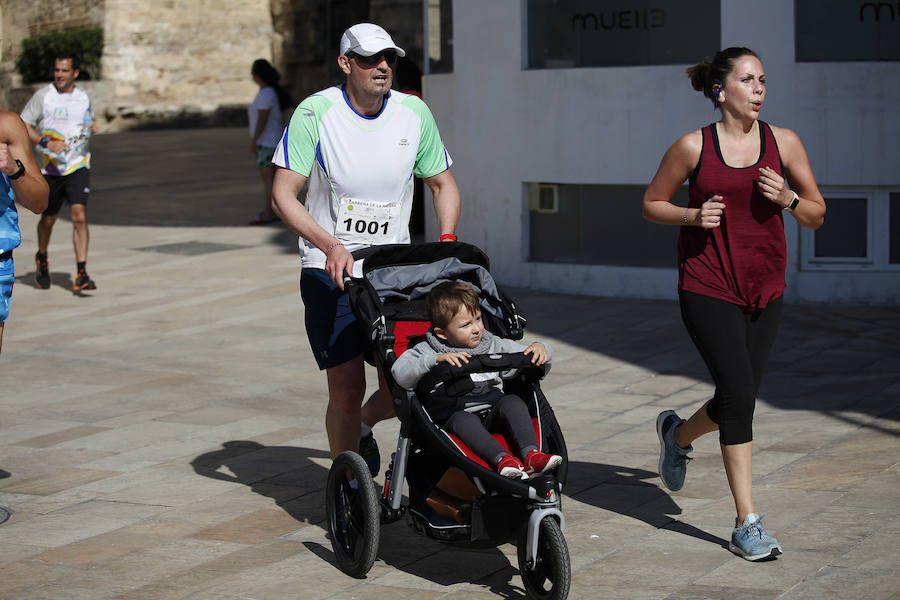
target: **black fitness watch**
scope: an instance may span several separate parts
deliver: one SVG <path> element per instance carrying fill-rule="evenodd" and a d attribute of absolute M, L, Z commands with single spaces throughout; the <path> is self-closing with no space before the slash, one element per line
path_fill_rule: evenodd
<path fill-rule="evenodd" d="M 20 160 L 16 159 L 15 162 L 18 167 L 17 171 L 13 174 L 8 176 L 8 180 L 14 180 L 19 178 L 25 174 L 25 168 L 23 164 Z"/>

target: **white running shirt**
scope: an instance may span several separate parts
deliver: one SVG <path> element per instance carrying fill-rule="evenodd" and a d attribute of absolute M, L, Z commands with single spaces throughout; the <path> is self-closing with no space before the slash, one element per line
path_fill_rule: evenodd
<path fill-rule="evenodd" d="M 392 90 L 387 94 L 381 111 L 373 117 L 365 117 L 353 109 L 342 87 L 335 86 L 311 95 L 300 104 L 283 134 L 273 159 L 274 164 L 292 170 L 309 178 L 306 208 L 317 223 L 338 238 L 349 251 L 373 245 L 410 242 L 409 223 L 412 205 L 414 176 L 426 178 L 436 175 L 449 168 L 452 162 L 444 147 L 432 114 L 423 101 L 417 97 Z M 299 243 L 303 268 L 325 268 L 325 254 L 301 237 Z"/>

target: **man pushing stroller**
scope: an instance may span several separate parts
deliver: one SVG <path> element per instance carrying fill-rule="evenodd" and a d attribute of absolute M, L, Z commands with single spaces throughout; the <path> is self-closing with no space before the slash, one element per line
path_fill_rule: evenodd
<path fill-rule="evenodd" d="M 524 479 L 553 470 L 562 463 L 562 456 L 540 452 L 528 408 L 520 397 L 502 392 L 502 372 L 471 373 L 474 385 L 472 390 L 461 397 L 427 403 L 426 408 L 436 423 L 462 440 L 472 451 L 506 477 Z M 495 336 L 484 328 L 478 296 L 471 286 L 458 282 L 445 282 L 435 287 L 428 295 L 427 308 L 432 327 L 426 334 L 426 340 L 407 350 L 396 361 L 391 370 L 396 383 L 412 391 L 421 378 L 438 363 L 445 362 L 458 367 L 474 355 L 498 353 L 523 353 L 530 356 L 532 364 L 539 366 L 550 362 L 551 349 L 543 343 L 535 342 L 526 347 L 514 341 Z M 505 429 L 519 457 L 510 454 L 488 431 Z M 491 408 L 484 424 L 476 413 L 467 412 L 465 408 L 487 405 Z"/>

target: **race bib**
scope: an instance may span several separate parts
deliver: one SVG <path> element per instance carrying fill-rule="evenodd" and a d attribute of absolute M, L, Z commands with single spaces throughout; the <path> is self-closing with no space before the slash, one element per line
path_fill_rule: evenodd
<path fill-rule="evenodd" d="M 368 245 L 378 245 L 390 243 L 396 239 L 396 229 L 399 225 L 401 207 L 399 202 L 385 203 L 347 198 L 341 198 L 334 236 L 343 243 L 354 243 Z"/>

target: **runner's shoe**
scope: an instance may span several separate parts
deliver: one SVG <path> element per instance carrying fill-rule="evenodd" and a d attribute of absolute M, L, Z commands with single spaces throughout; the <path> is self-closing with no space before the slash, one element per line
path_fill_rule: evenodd
<path fill-rule="evenodd" d="M 673 410 L 661 412 L 658 416 L 656 426 L 660 443 L 659 474 L 663 484 L 671 491 L 677 491 L 681 489 L 684 483 L 686 472 L 686 463 L 692 459 L 687 456 L 693 449 L 691 445 L 683 449 L 675 443 L 674 436 L 675 429 L 679 424 L 684 422 Z"/>
<path fill-rule="evenodd" d="M 378 446 L 371 431 L 368 434 L 360 439 L 359 448 L 359 454 L 365 461 L 373 478 L 377 476 L 380 468 L 380 454 Z"/>
<path fill-rule="evenodd" d="M 530 476 L 541 475 L 558 467 L 562 462 L 562 458 L 560 455 L 548 454 L 533 450 L 526 455 L 524 462 L 525 472 Z"/>
<path fill-rule="evenodd" d="M 90 279 L 90 278 L 84 270 L 78 272 L 76 279 L 73 285 L 73 291 L 91 290 L 95 290 L 97 287 L 94 281 Z"/>
<path fill-rule="evenodd" d="M 47 289 L 51 287 L 52 282 L 49 270 L 48 260 L 46 256 L 42 259 L 40 257 L 38 252 L 35 256 L 36 266 L 34 277 L 35 284 L 40 289 Z"/>
<path fill-rule="evenodd" d="M 783 553 L 782 547 L 775 538 L 768 533 L 762 525 L 762 517 L 754 513 L 747 515 L 742 525 L 735 519 L 735 528 L 732 534 L 729 550 L 748 561 L 757 561 L 769 558 L 773 558 Z"/>

